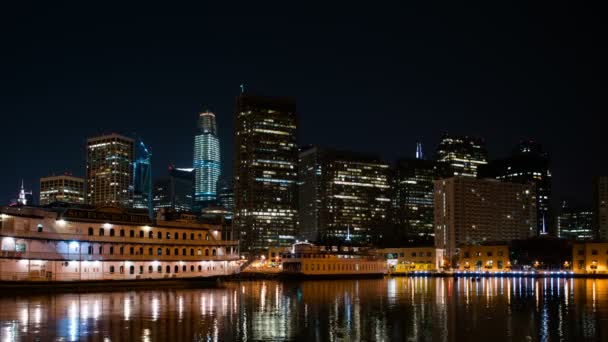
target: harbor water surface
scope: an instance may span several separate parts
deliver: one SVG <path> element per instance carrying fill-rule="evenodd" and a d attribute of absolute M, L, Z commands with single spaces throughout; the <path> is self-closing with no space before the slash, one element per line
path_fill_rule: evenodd
<path fill-rule="evenodd" d="M 260 340 L 347 341 L 608 341 L 608 280 L 548 278 L 484 278 L 480 280 L 444 278 L 406 277 L 365 280 L 261 281 L 225 282 L 217 288 L 139 290 L 96 293 L 0 296 L 0 341 L 256 341 Z"/>

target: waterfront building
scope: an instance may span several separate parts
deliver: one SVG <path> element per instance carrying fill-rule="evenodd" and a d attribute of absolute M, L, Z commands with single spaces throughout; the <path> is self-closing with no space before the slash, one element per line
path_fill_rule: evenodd
<path fill-rule="evenodd" d="M 458 257 L 458 263 L 457 268 L 459 271 L 480 272 L 503 272 L 510 271 L 512 266 L 510 260 L 509 248 L 508 244 L 500 243 L 494 244 L 490 243 L 475 245 L 465 245 L 460 247 Z"/>
<path fill-rule="evenodd" d="M 503 182 L 491 179 L 477 179 L 466 177 L 454 177 L 435 181 L 435 223 L 435 247 L 446 249 L 446 257 L 451 258 L 457 256 L 459 245 L 471 245 L 480 244 L 487 241 L 510 241 L 516 239 L 524 239 L 534 234 L 535 226 L 536 212 L 534 192 L 531 185 Z"/>
<path fill-rule="evenodd" d="M 87 139 L 86 196 L 87 203 L 96 206 L 121 206 L 127 208 L 133 207 L 134 150 L 134 140 L 114 133 L 112 134 L 95 137 Z"/>
<path fill-rule="evenodd" d="M 243 248 L 248 251 L 255 251 L 273 246 L 290 246 L 295 240 L 298 219 L 297 174 L 298 153 L 297 148 L 297 126 L 296 103 L 292 98 L 275 98 L 241 94 L 237 99 L 235 115 L 235 161 L 234 184 L 235 208 L 234 223 L 240 234 Z"/>
<path fill-rule="evenodd" d="M 217 198 L 217 183 L 219 179 L 221 170 L 220 157 L 220 147 L 215 114 L 209 111 L 205 111 L 199 114 L 198 125 L 198 132 L 195 137 L 194 146 L 194 159 L 193 163 L 195 171 L 195 178 L 194 201 L 197 206 L 202 207 L 215 202 Z"/>
<path fill-rule="evenodd" d="M 299 174 L 300 238 L 310 241 L 321 241 L 331 243 L 350 241 L 361 243 L 376 242 L 381 238 L 390 222 L 391 202 L 390 167 L 378 157 L 346 151 L 316 147 L 308 147 L 300 152 Z"/>
<path fill-rule="evenodd" d="M 608 242 L 581 242 L 579 243 L 575 243 L 572 248 L 572 271 L 576 274 L 608 274 Z"/>
<path fill-rule="evenodd" d="M 56 202 L 61 202 L 75 204 L 85 204 L 85 182 L 83 178 L 77 177 L 67 174 L 64 175 L 50 176 L 40 178 L 40 190 L 39 205 L 44 206 Z"/>
<path fill-rule="evenodd" d="M 184 168 L 177 168 L 171 164 L 168 169 L 168 177 L 155 181 L 153 189 L 153 205 L 154 211 L 158 211 L 162 208 L 169 208 L 179 212 L 189 212 L 193 210 L 194 184 L 195 174 L 194 169 Z"/>
<path fill-rule="evenodd" d="M 222 240 L 221 226 L 197 223 L 195 216 L 161 211 L 155 220 L 151 220 L 147 214 L 136 211 L 132 212 L 123 208 L 109 207 L 94 209 L 48 209 L 29 207 L 0 207 L 0 281 L 64 281 L 119 280 L 210 277 L 237 273 L 239 269 L 235 262 L 238 258 L 237 242 Z"/>
<path fill-rule="evenodd" d="M 491 161 L 488 165 L 480 166 L 479 171 L 479 178 L 495 178 L 507 182 L 526 184 L 533 184 L 535 193 L 537 213 L 536 216 L 536 235 L 549 235 L 556 236 L 557 231 L 551 231 L 553 226 L 553 220 L 551 206 L 551 182 L 550 161 L 548 153 L 544 152 L 541 145 L 533 140 L 524 140 L 514 148 L 512 154 L 509 158 Z"/>
<path fill-rule="evenodd" d="M 444 163 L 429 160 L 417 159 L 402 159 L 397 162 L 395 173 L 395 221 L 398 231 L 397 237 L 420 242 L 427 241 L 432 244 L 434 236 L 434 181 L 442 178 L 447 175 L 448 171 Z M 421 151 L 416 154 L 423 155 Z"/>
<path fill-rule="evenodd" d="M 569 206 L 565 200 L 562 203 L 561 213 L 557 219 L 557 223 L 558 237 L 560 238 L 574 240 L 594 240 L 593 219 L 593 214 L 592 210 L 585 208 L 574 208 Z"/>
<path fill-rule="evenodd" d="M 608 175 L 594 178 L 593 191 L 594 225 L 596 239 L 604 241 L 608 241 Z"/>
<path fill-rule="evenodd" d="M 466 136 L 458 136 L 450 135 L 446 133 L 442 137 L 436 151 L 436 160 L 449 164 L 451 175 L 455 176 L 470 177 L 477 178 L 477 171 L 478 167 L 487 163 L 488 156 L 485 144 L 482 138 Z"/>
<path fill-rule="evenodd" d="M 402 274 L 414 272 L 436 272 L 442 270 L 444 258 L 443 250 L 430 246 L 420 246 L 416 247 L 381 248 L 377 250 L 378 254 L 386 258 L 390 273 L 397 274 Z"/>

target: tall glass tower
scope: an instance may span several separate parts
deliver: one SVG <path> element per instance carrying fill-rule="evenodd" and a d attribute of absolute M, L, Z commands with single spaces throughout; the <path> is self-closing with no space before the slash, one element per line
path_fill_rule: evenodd
<path fill-rule="evenodd" d="M 220 151 L 215 114 L 208 111 L 206 111 L 199 114 L 198 125 L 198 133 L 195 137 L 194 146 L 194 157 L 193 166 L 195 170 L 195 196 L 194 200 L 199 206 L 217 200 L 217 184 L 220 174 Z"/>

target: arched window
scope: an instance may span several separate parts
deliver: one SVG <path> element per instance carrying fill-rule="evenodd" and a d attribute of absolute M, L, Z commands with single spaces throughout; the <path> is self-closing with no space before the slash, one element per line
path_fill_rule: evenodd
<path fill-rule="evenodd" d="M 209 250 L 207 249 L 205 249 L 205 256 L 209 256 Z"/>
<path fill-rule="evenodd" d="M 171 233 L 169 232 L 167 232 L 166 237 L 167 239 L 171 239 Z"/>
<path fill-rule="evenodd" d="M 110 273 L 114 273 L 115 271 L 115 267 L 114 266 L 110 266 L 109 269 Z"/>
<path fill-rule="evenodd" d="M 124 266 L 121 265 L 119 268 L 119 273 L 123 274 L 124 272 Z"/>
<path fill-rule="evenodd" d="M 190 270 L 192 272 L 194 272 L 195 268 L 194 265 L 191 265 Z"/>
<path fill-rule="evenodd" d="M 194 256 L 194 250 L 192 247 L 190 250 L 190 256 Z"/>
<path fill-rule="evenodd" d="M 139 247 L 139 255 L 143 255 L 144 253 L 144 248 L 143 247 Z"/>
<path fill-rule="evenodd" d="M 136 273 L 135 272 L 135 268 L 132 264 L 129 269 L 129 273 L 132 274 Z"/>
<path fill-rule="evenodd" d="M 113 236 L 111 237 L 115 236 L 115 231 L 112 227 L 112 229 L 110 229 L 110 236 Z"/>
<path fill-rule="evenodd" d="M 139 238 L 143 238 L 144 236 L 144 232 L 145 231 L 141 230 L 139 232 Z"/>
<path fill-rule="evenodd" d="M 217 255 L 217 253 L 216 249 L 213 249 L 212 251 L 212 255 L 215 256 Z"/>
<path fill-rule="evenodd" d="M 158 231 L 160 232 L 157 232 L 157 237 L 158 239 L 162 239 L 162 232 Z"/>
<path fill-rule="evenodd" d="M 174 233 L 174 237 L 176 240 L 179 239 L 179 233 L 175 232 L 177 233 Z"/>
<path fill-rule="evenodd" d="M 158 273 L 162 273 L 162 266 L 160 265 L 157 266 L 157 271 Z"/>
<path fill-rule="evenodd" d="M 149 273 L 153 273 L 153 266 L 151 265 L 149 265 L 148 270 Z"/>
<path fill-rule="evenodd" d="M 103 254 L 103 246 L 100 246 L 98 250 L 99 250 L 99 253 L 100 255 Z"/>
<path fill-rule="evenodd" d="M 169 248 L 166 248 L 166 255 L 171 255 L 170 250 Z"/>
<path fill-rule="evenodd" d="M 151 255 L 149 256 L 153 255 L 153 249 L 154 248 L 150 247 L 148 249 L 148 255 Z"/>
<path fill-rule="evenodd" d="M 130 255 L 132 255 L 136 252 L 134 252 L 134 247 L 130 247 L 129 250 Z"/>
<path fill-rule="evenodd" d="M 198 235 L 198 239 L 201 240 L 202 240 L 202 235 L 200 232 Z"/>
<path fill-rule="evenodd" d="M 120 229 L 120 236 L 123 237 L 125 236 L 125 232 L 124 229 Z"/>
<path fill-rule="evenodd" d="M 90 236 L 94 235 L 94 229 L 91 227 L 89 227 L 88 230 L 88 235 Z"/>
<path fill-rule="evenodd" d="M 202 266 L 200 265 L 198 265 L 198 271 L 201 272 L 202 270 Z"/>
<path fill-rule="evenodd" d="M 208 242 L 209 238 L 209 234 L 207 233 L 205 237 L 205 238 Z"/>
<path fill-rule="evenodd" d="M 170 267 L 168 264 L 166 267 L 166 273 L 170 273 Z"/>
<path fill-rule="evenodd" d="M 123 255 L 124 253 L 124 246 L 121 246 L 119 250 L 120 251 L 120 255 Z"/>
<path fill-rule="evenodd" d="M 190 239 L 193 240 L 195 239 L 195 237 L 194 233 L 191 233 L 190 235 Z"/>
<path fill-rule="evenodd" d="M 179 271 L 179 267 L 180 266 L 176 265 L 174 267 L 174 273 L 178 273 Z"/>
<path fill-rule="evenodd" d="M 153 232 L 151 231 L 148 232 L 148 236 L 151 240 L 153 237 Z"/>
<path fill-rule="evenodd" d="M 135 237 L 135 231 L 134 230 L 130 230 L 130 236 L 131 238 Z"/>
<path fill-rule="evenodd" d="M 38 224 L 37 227 L 37 232 L 42 232 L 43 230 L 43 226 L 42 224 Z"/>
<path fill-rule="evenodd" d="M 162 255 L 162 248 L 158 248 L 157 251 L 157 255 L 160 256 Z"/>
<path fill-rule="evenodd" d="M 93 254 L 93 247 L 94 246 L 90 245 L 88 247 L 88 253 L 89 255 Z"/>
<path fill-rule="evenodd" d="M 187 238 L 187 233 L 183 233 L 182 238 L 184 240 L 188 239 Z"/>
<path fill-rule="evenodd" d="M 182 271 L 185 272 L 187 271 L 187 266 L 185 265 L 182 266 Z"/>
<path fill-rule="evenodd" d="M 178 256 L 179 254 L 179 249 L 178 248 L 174 248 L 174 255 Z"/>
<path fill-rule="evenodd" d="M 111 245 L 110 249 L 109 253 L 110 251 L 110 255 L 113 255 L 114 251 L 114 247 L 112 246 Z"/>
<path fill-rule="evenodd" d="M 99 231 L 99 236 L 103 236 L 105 235 L 105 231 L 104 228 L 100 228 Z"/>
<path fill-rule="evenodd" d="M 202 250 L 203 249 L 199 248 L 197 250 L 197 255 L 200 255 L 198 256 L 202 255 Z"/>
<path fill-rule="evenodd" d="M 182 250 L 182 255 L 185 256 L 187 255 L 187 250 L 188 249 L 184 248 Z"/>

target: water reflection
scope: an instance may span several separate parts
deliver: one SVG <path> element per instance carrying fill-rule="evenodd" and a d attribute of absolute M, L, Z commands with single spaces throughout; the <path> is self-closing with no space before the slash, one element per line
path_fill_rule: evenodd
<path fill-rule="evenodd" d="M 608 280 L 505 278 L 490 278 L 481 280 L 438 278 L 389 278 L 382 280 L 360 280 L 287 282 L 261 281 L 224 284 L 224 288 L 212 289 L 137 291 L 104 293 L 66 294 L 4 298 L 0 299 L 0 341 L 39 340 L 157 341 L 282 340 L 325 340 L 332 341 L 355 340 L 462 341 L 484 341 L 493 339 L 517 341 L 530 340 L 600 340 L 608 335 Z"/>

